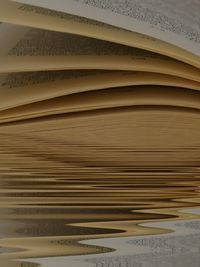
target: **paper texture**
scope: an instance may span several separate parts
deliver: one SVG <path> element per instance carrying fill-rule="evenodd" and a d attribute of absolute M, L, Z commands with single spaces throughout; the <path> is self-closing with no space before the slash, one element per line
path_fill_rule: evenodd
<path fill-rule="evenodd" d="M 18 3 L 5 0 L 0 0 L 0 20 L 4 22 L 46 29 L 61 32 L 76 34 L 95 38 L 114 42 L 127 45 L 132 47 L 136 47 L 168 56 L 190 64 L 200 68 L 199 57 L 185 50 L 150 36 L 122 29 L 100 22 L 99 22 L 86 18 L 65 13 L 47 9 Z"/>
<path fill-rule="evenodd" d="M 200 54 L 200 20 L 199 18 L 200 4 L 198 0 L 188 1 L 177 0 L 175 3 L 173 0 L 164 1 L 160 0 L 143 1 L 135 0 L 122 1 L 114 0 L 68 0 L 69 1 L 61 0 L 56 1 L 50 0 L 17 0 L 17 2 L 26 3 L 59 11 L 77 15 L 103 22 L 135 32 L 142 33 L 159 39 L 185 49 L 199 56 Z"/>
<path fill-rule="evenodd" d="M 71 94 L 91 91 L 117 87 L 136 85 L 151 85 L 174 86 L 192 89 L 199 90 L 200 85 L 196 82 L 176 77 L 153 73 L 133 72 L 118 72 L 110 71 L 112 72 L 98 71 L 61 71 L 57 72 L 43 72 L 17 73 L 0 75 L 0 97 L 1 99 L 0 110 L 6 109 L 35 102 Z"/>
<path fill-rule="evenodd" d="M 52 115 L 66 114 L 76 112 L 99 110 L 104 109 L 120 107 L 155 106 L 161 106 L 159 105 L 174 107 L 185 107 L 200 110 L 200 97 L 198 93 L 192 90 L 187 90 L 182 88 L 166 87 L 162 87 L 153 85 L 155 86 L 124 87 L 102 90 L 95 90 L 91 92 L 87 92 L 54 98 L 53 99 L 22 106 L 0 112 L 0 123 L 9 122 L 27 119 L 47 116 Z"/>
<path fill-rule="evenodd" d="M 1 24 L 0 27 L 0 34 L 6 32 L 6 35 L 4 41 L 1 45 L 1 51 L 0 72 L 3 73 L 9 72 L 30 71 L 58 70 L 75 69 L 129 70 L 130 71 L 143 71 L 159 73 L 181 77 L 197 81 L 200 81 L 200 70 L 191 66 L 163 56 L 139 49 L 134 48 L 85 37 L 63 33 L 54 32 L 13 25 Z"/>

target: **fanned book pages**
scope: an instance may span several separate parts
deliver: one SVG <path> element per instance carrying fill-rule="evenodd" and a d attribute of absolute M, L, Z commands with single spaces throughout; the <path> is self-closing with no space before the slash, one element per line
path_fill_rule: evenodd
<path fill-rule="evenodd" d="M 82 245 L 78 241 L 102 237 L 110 237 L 129 236 L 137 231 L 141 234 L 164 232 L 150 228 L 149 232 L 135 225 L 134 232 L 126 221 L 140 218 L 141 223 L 146 219 L 167 219 L 182 216 L 177 212 L 180 207 L 198 206 L 200 202 L 198 196 L 199 188 L 192 194 L 192 179 L 199 177 L 200 151 L 200 0 L 102 0 L 9 0 L 0 0 L 0 175 L 14 176 L 16 187 L 0 181 L 2 200 L 0 210 L 0 216 L 6 221 L 2 225 L 5 236 L 2 240 L 0 231 L 0 252 L 4 266 L 30 266 L 26 265 L 12 265 L 6 259 L 16 259 L 68 255 L 92 254 L 111 251 L 106 246 Z M 70 218 L 66 223 L 69 231 L 64 238 L 69 249 L 51 247 L 53 241 L 40 240 L 38 234 L 38 247 L 31 241 L 26 241 L 19 230 L 15 236 L 7 225 L 7 220 L 15 218 L 11 215 L 21 206 L 32 209 L 46 205 L 70 207 Z M 31 199 L 37 182 L 43 188 L 48 176 L 47 191 L 42 197 L 39 190 Z M 139 209 L 138 205 L 143 208 L 144 217 L 128 214 L 128 208 Z M 162 188 L 163 184 L 173 190 L 163 195 L 157 192 L 154 188 Z M 16 224 L 28 215 L 24 211 L 16 216 Z M 18 190 L 22 190 L 21 200 L 13 201 L 12 194 L 19 194 Z M 25 174 L 31 177 L 31 184 L 26 184 L 25 178 L 19 178 Z M 48 182 L 56 176 L 60 177 L 59 183 Z M 178 182 L 189 191 L 176 189 Z M 55 190 L 54 203 L 48 190 Z M 152 192 L 149 202 L 145 199 L 146 192 Z M 50 212 L 44 208 L 43 217 L 48 218 Z M 166 180 L 155 180 L 159 172 Z M 137 183 L 141 175 L 140 183 L 146 186 L 144 191 Z M 93 208 L 87 219 L 87 205 Z M 77 224 L 77 232 L 70 228 L 72 223 Z M 66 191 L 70 200 L 64 198 L 64 189 Z M 139 188 L 137 192 L 131 190 L 131 186 Z M 187 198 L 191 198 L 185 206 L 183 201 Z M 33 220 L 37 217 L 35 213 L 30 216 Z M 61 214 L 54 214 L 56 218 L 60 216 L 64 220 Z M 116 206 L 118 210 L 115 215 L 113 210 Z M 145 214 L 150 204 L 151 210 Z M 148 266 L 146 265 L 125 265 L 129 266 Z M 31 176 L 36 170 L 35 179 Z M 67 181 L 67 185 L 63 182 L 64 176 Z M 114 266 L 105 264 L 96 266 Z M 72 230 L 74 237 L 69 237 Z M 192 177 L 191 184 L 187 181 Z M 134 178 L 131 181 L 130 172 Z M 116 221 L 110 226 L 110 221 Z M 108 211 L 105 216 L 104 209 Z M 60 235 L 66 235 L 61 231 Z M 157 209 L 154 214 L 153 208 Z M 174 174 L 169 178 L 170 173 Z"/>

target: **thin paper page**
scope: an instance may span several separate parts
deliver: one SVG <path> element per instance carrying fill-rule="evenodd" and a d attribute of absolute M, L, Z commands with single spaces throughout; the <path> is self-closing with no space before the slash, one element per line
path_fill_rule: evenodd
<path fill-rule="evenodd" d="M 192 147 L 199 143 L 199 133 L 200 129 L 199 118 L 199 112 L 195 112 L 184 108 L 176 109 L 167 107 L 149 108 L 144 108 L 136 109 L 120 109 L 98 112 L 90 112 L 86 114 L 70 116 L 58 116 L 56 120 L 50 118 L 45 120 L 29 121 L 28 123 L 16 124 L 1 128 L 1 133 L 16 133 L 24 137 L 24 133 L 28 136 L 32 136 L 46 139 L 50 148 L 53 141 L 57 140 L 64 152 L 67 148 L 62 146 L 63 142 L 70 144 L 77 144 L 77 155 L 80 155 L 80 144 L 90 145 L 106 146 L 106 149 L 111 147 L 134 149 L 140 148 L 145 150 L 147 148 L 153 150 L 163 148 L 163 136 L 164 134 L 165 148 L 179 148 L 182 144 L 186 144 L 190 143 Z M 91 149 L 87 154 L 83 152 L 83 157 L 87 162 L 86 154 L 95 167 L 100 160 L 103 166 L 110 166 L 110 161 L 114 162 L 113 166 L 132 166 L 133 162 L 129 154 L 124 158 L 120 152 L 120 156 L 115 149 L 110 151 L 111 153 L 105 159 L 105 153 L 102 154 L 102 148 L 98 151 L 95 147 L 92 154 Z M 173 163 L 176 167 L 178 162 L 183 167 L 185 163 L 185 150 L 181 158 L 174 154 L 174 149 L 172 154 L 170 154 L 169 162 L 163 161 L 167 164 Z M 152 160 L 152 154 L 145 154 L 149 166 L 155 167 L 155 159 Z M 193 149 L 192 158 L 195 155 L 195 161 L 198 161 L 199 157 Z M 189 128 L 192 134 L 192 138 L 188 138 L 187 132 Z M 131 154 L 139 163 L 138 154 Z M 162 160 L 160 155 L 155 155 L 159 161 Z M 194 158 L 190 161 L 193 167 Z M 78 157 L 78 162 L 80 162 L 80 157 Z M 71 150 L 74 151 L 74 145 Z"/>
<path fill-rule="evenodd" d="M 39 7 L 22 4 L 5 0 L 0 0 L 0 21 L 20 25 L 38 28 L 67 33 L 76 34 L 89 37 L 97 38 L 97 39 L 109 41 L 143 49 L 171 57 L 200 68 L 199 57 L 185 50 L 160 40 L 140 33 L 133 32 L 86 18 L 57 11 L 47 9 Z"/>
<path fill-rule="evenodd" d="M 159 39 L 185 49 L 199 56 L 200 56 L 200 20 L 199 16 L 200 8 L 200 2 L 197 0 L 184 1 L 180 0 L 175 1 L 171 0 L 161 1 L 163 0 L 125 0 L 121 1 L 115 0 L 67 0 L 69 1 L 61 0 L 56 1 L 50 0 L 17 0 L 17 2 L 25 3 L 47 8 L 68 13 L 85 17 L 110 24 L 119 27 L 136 32 L 142 33 Z"/>
<path fill-rule="evenodd" d="M 73 69 L 94 69 L 117 70 L 143 71 L 167 74 L 193 80 L 200 81 L 200 71 L 196 68 L 161 55 L 160 55 L 143 50 L 118 44 L 66 33 L 55 32 L 12 25 L 8 28 L 6 24 L 1 24 L 0 31 L 5 32 L 4 27 L 5 26 L 7 30 L 7 39 L 5 38 L 1 48 L 2 58 L 0 62 L 0 72 L 3 73 L 9 72 L 30 71 L 56 70 Z M 15 39 L 19 31 L 20 35 L 18 39 Z M 24 35 L 20 36 L 22 31 L 24 31 Z M 7 45 L 7 41 L 9 44 L 9 50 Z"/>
<path fill-rule="evenodd" d="M 0 110 L 4 110 L 10 108 L 35 102 L 71 94 L 91 91 L 117 87 L 137 85 L 153 85 L 174 86 L 196 90 L 200 90 L 200 84 L 193 81 L 171 76 L 154 73 L 134 72 L 86 71 L 60 71 L 56 72 L 39 72 L 17 73 L 0 75 L 0 97 L 1 101 Z"/>
<path fill-rule="evenodd" d="M 135 86 L 135 87 L 116 88 L 75 94 L 52 99 L 21 106 L 16 108 L 6 110 L 0 112 L 0 123 L 8 122 L 51 115 L 75 112 L 86 111 L 119 107 L 148 105 L 158 105 L 182 107 L 200 109 L 200 97 L 197 91 L 179 88 L 171 87 L 147 86 L 143 86 L 139 87 Z"/>
<path fill-rule="evenodd" d="M 27 33 L 28 29 L 29 28 L 16 26 L 10 24 L 4 23 L 0 23 L 0 35 L 1 39 L 0 44 L 0 57 L 8 55 L 10 50 L 12 49 L 14 45 L 16 45 L 23 36 Z"/>

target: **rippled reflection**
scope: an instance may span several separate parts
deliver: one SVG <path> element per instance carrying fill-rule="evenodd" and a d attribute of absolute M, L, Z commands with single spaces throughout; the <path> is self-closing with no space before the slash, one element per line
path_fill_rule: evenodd
<path fill-rule="evenodd" d="M 44 139 L 29 137 L 9 132 L 10 134 L 1 133 L 0 160 L 0 199 L 0 254 L 1 262 L 6 266 L 38 266 L 33 263 L 7 262 L 8 259 L 15 259 L 69 255 L 77 255 L 92 254 L 112 251 L 112 247 L 104 247 L 77 243 L 82 240 L 108 237 L 117 237 L 155 233 L 163 233 L 169 230 L 140 227 L 137 223 L 175 219 L 192 218 L 196 216 L 182 214 L 177 211 L 182 208 L 200 206 L 199 190 L 200 180 L 200 170 L 198 166 L 190 164 L 190 166 L 158 166 L 118 165 L 90 164 L 71 154 L 71 151 L 79 150 L 80 155 L 85 151 L 98 150 L 100 154 L 113 150 L 140 155 L 141 151 L 133 150 L 127 148 L 85 146 L 81 145 L 55 142 L 50 144 Z M 157 152 L 158 153 L 168 153 L 167 151 Z"/>

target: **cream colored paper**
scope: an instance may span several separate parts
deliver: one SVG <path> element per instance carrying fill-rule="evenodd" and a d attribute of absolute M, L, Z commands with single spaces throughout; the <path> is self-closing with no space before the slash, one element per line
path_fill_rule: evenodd
<path fill-rule="evenodd" d="M 0 88 L 0 95 L 1 101 L 0 106 L 0 110 L 6 109 L 35 102 L 71 94 L 89 91 L 99 90 L 109 88 L 126 86 L 137 85 L 154 85 L 173 86 L 198 90 L 200 89 L 199 83 L 192 81 L 176 77 L 152 73 L 128 72 L 114 72 L 82 71 L 84 72 L 76 71 L 62 72 L 29 73 L 9 74 L 0 76 L 1 85 Z"/>
<path fill-rule="evenodd" d="M 200 81 L 200 70 L 191 66 L 163 56 L 146 51 L 121 45 L 74 35 L 29 28 L 5 24 L 0 24 L 0 35 L 6 31 L 6 36 L 4 37 L 4 41 L 0 46 L 1 53 L 0 68 L 0 73 L 12 72 L 33 71 L 59 70 L 74 69 L 95 69 L 118 70 L 143 71 L 159 73 L 171 75 L 193 80 Z M 7 46 L 7 41 L 10 45 Z M 22 32 L 24 33 L 22 38 Z"/>
<path fill-rule="evenodd" d="M 42 28 L 50 30 L 65 32 L 93 37 L 99 39 L 110 41 L 144 49 L 163 54 L 172 57 L 190 64 L 197 67 L 200 67 L 199 61 L 199 57 L 185 50 L 170 44 L 170 43 L 161 41 L 161 40 L 154 38 L 138 33 L 122 29 L 102 23 L 94 21 L 89 20 L 84 18 L 73 16 L 62 12 L 58 12 L 37 7 L 29 6 L 5 0 L 0 0 L 0 20 L 4 22 L 8 22 L 21 25 L 25 25 L 38 28 Z"/>
<path fill-rule="evenodd" d="M 198 93 L 192 90 L 170 87 L 148 86 L 136 87 L 118 88 L 94 91 L 55 98 L 53 99 L 22 106 L 0 112 L 0 123 L 10 122 L 15 121 L 40 117 L 52 115 L 59 115 L 59 114 L 94 110 L 120 107 L 141 106 L 166 106 L 183 107 L 196 109 L 200 109 L 200 97 Z"/>

